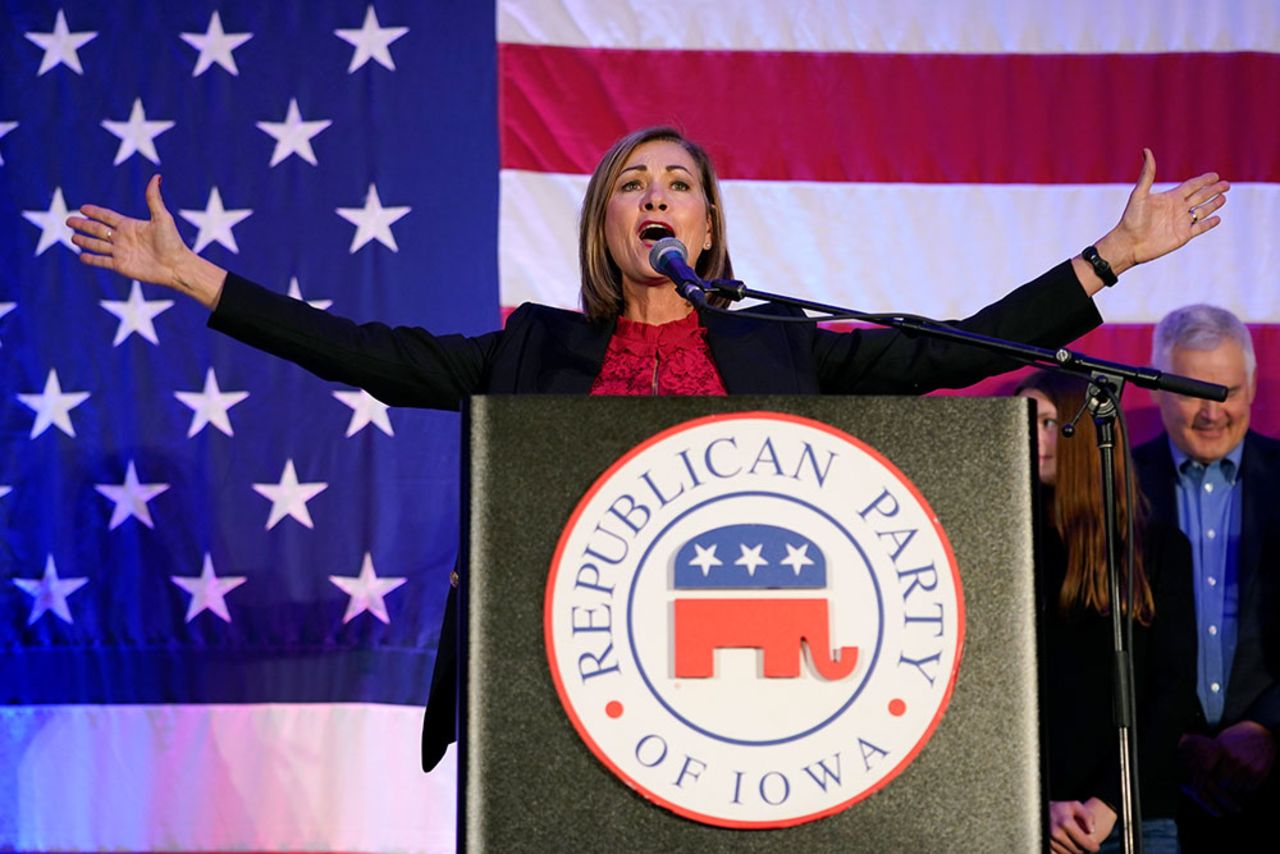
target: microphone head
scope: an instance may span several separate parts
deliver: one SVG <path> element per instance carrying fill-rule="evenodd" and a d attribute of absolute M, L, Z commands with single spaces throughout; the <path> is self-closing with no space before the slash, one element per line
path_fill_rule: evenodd
<path fill-rule="evenodd" d="M 674 237 L 667 237 L 659 240 L 653 245 L 649 254 L 649 262 L 654 270 L 665 275 L 669 275 L 668 270 L 669 261 L 677 258 L 687 266 L 687 250 L 684 244 L 678 239 Z"/>

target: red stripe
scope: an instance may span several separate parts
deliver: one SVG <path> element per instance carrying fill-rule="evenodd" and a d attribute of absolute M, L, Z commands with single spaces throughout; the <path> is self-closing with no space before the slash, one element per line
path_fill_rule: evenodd
<path fill-rule="evenodd" d="M 1161 176 L 1190 176 L 1214 168 L 1233 181 L 1280 182 L 1280 53 L 1205 53 L 1070 55 L 945 55 L 582 49 L 500 44 L 502 167 L 546 172 L 589 173 L 602 152 L 618 137 L 637 127 L 672 122 L 709 147 L 723 177 L 741 179 L 937 183 L 1129 183 L 1137 176 L 1142 146 L 1156 151 Z"/>

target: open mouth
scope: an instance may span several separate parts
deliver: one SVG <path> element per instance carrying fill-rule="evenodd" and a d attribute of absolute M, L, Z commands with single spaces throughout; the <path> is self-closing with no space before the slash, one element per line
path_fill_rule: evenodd
<path fill-rule="evenodd" d="M 655 242 L 662 239 L 675 236 L 672 228 L 664 223 L 650 222 L 643 225 L 640 230 L 639 236 L 642 241 L 649 242 Z"/>

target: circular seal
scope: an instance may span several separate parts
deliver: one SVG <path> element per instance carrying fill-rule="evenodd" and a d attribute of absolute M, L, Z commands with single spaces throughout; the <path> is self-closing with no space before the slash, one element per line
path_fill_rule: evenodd
<path fill-rule="evenodd" d="M 552 558 L 545 604 L 545 637 L 551 673 L 567 715 L 592 752 L 627 784 L 655 803 L 696 821 L 736 829 L 798 825 L 843 810 L 886 785 L 914 759 L 933 733 L 950 699 L 963 645 L 964 606 L 955 558 L 944 531 L 918 489 L 891 462 L 865 443 L 821 422 L 782 413 L 751 412 L 704 417 L 670 428 L 633 448 L 598 479 L 576 507 Z"/>

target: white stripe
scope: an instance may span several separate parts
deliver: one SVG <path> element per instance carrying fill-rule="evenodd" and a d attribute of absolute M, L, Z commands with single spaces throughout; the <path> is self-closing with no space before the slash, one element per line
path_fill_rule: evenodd
<path fill-rule="evenodd" d="M 452 751 L 431 775 L 423 775 L 418 761 L 422 712 L 419 708 L 360 704 L 269 705 L 103 706 L 8 707 L 0 710 L 0 850 L 254 850 L 454 852 L 455 759 Z"/>
<path fill-rule="evenodd" d="M 498 36 L 500 42 L 602 48 L 937 53 L 1048 53 L 1280 51 L 1280 3 L 1268 0 L 1039 0 L 1031 3 L 1000 0 L 899 0 L 892 2 L 850 2 L 843 0 L 655 0 L 639 4 L 609 0 L 498 0 Z"/>
<path fill-rule="evenodd" d="M 751 287 L 872 311 L 894 310 L 947 318 L 963 317 L 1075 253 L 1115 225 L 1131 187 L 1114 185 L 1065 186 L 852 184 L 724 181 L 723 188 L 735 273 Z M 1280 322 L 1280 275 L 1280 184 L 1234 184 L 1219 227 L 1174 254 L 1127 272 L 1119 286 L 1107 290 L 1097 299 L 1107 322 L 1152 323 L 1172 308 L 1194 301 L 1211 301 L 1231 309 L 1248 322 Z M 577 216 L 587 177 L 506 170 L 501 175 L 500 263 L 502 304 L 512 306 L 527 301 L 577 308 Z"/>

